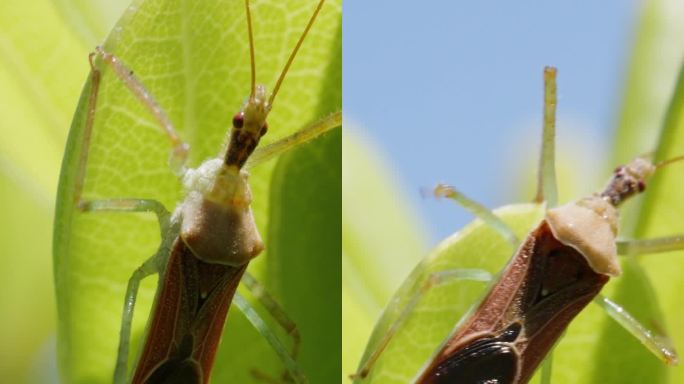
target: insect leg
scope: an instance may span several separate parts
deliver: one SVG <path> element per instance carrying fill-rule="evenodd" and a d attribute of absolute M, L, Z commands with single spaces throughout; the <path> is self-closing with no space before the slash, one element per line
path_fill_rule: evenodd
<path fill-rule="evenodd" d="M 121 325 L 118 350 L 113 382 L 116 384 L 123 384 L 127 382 L 128 366 L 131 327 L 138 290 L 141 280 L 148 276 L 158 273 L 161 270 L 159 264 L 159 259 L 169 254 L 162 255 L 162 249 L 160 248 L 157 253 L 148 259 L 139 267 L 135 270 L 129 279 L 125 296 Z"/>
<path fill-rule="evenodd" d="M 169 226 L 170 220 L 170 214 L 163 204 L 155 200 L 145 199 L 121 198 L 123 199 L 89 200 L 81 200 L 78 205 L 79 209 L 84 212 L 150 212 L 155 214 L 158 219 L 162 236 L 164 236 Z"/>
<path fill-rule="evenodd" d="M 282 307 L 268 292 L 263 285 L 258 282 L 249 272 L 245 272 L 241 280 L 244 285 L 251 293 L 268 311 L 273 318 L 286 332 L 292 338 L 293 342 L 290 355 L 293 360 L 297 358 L 301 341 L 301 336 L 298 328 L 295 322 L 290 318 Z"/>
<path fill-rule="evenodd" d="M 128 282 L 124 303 L 116 365 L 114 375 L 114 383 L 118 384 L 127 382 L 127 366 L 129 351 L 131 326 L 138 290 L 141 280 L 150 275 L 159 273 L 165 264 L 174 236 L 169 236 L 170 220 L 170 214 L 160 202 L 154 200 L 136 199 L 111 199 L 107 200 L 81 201 L 78 208 L 85 212 L 152 212 L 156 214 L 160 227 L 162 242 L 157 252 L 134 271 Z"/>
<path fill-rule="evenodd" d="M 170 165 L 173 172 L 177 175 L 182 175 L 185 167 L 189 146 L 181 140 L 166 113 L 152 95 L 135 76 L 133 72 L 117 57 L 98 46 L 95 51 L 91 54 L 90 59 L 91 67 L 93 72 L 99 72 L 94 63 L 92 58 L 97 57 L 112 69 L 116 75 L 131 92 L 153 115 L 166 135 L 170 140 L 172 147 L 170 158 Z"/>
<path fill-rule="evenodd" d="M 593 301 L 604 309 L 608 314 L 612 318 L 626 330 L 635 337 L 651 352 L 667 365 L 674 365 L 678 364 L 678 356 L 666 337 L 658 335 L 644 326 L 623 308 L 602 295 L 597 295 Z"/>
<path fill-rule="evenodd" d="M 435 188 L 433 192 L 436 197 L 442 197 L 454 200 L 467 210 L 483 221 L 487 225 L 494 229 L 507 241 L 515 247 L 518 247 L 519 241 L 513 230 L 491 211 L 487 208 L 479 203 L 467 197 L 451 186 L 440 184 Z"/>
<path fill-rule="evenodd" d="M 544 112 L 542 144 L 538 172 L 537 191 L 534 201 L 538 203 L 547 202 L 548 207 L 555 207 L 557 204 L 557 188 L 555 170 L 555 136 L 557 95 L 556 76 L 557 71 L 556 68 L 547 66 L 544 70 Z"/>
<path fill-rule="evenodd" d="M 553 354 L 555 347 L 554 346 L 549 352 L 542 362 L 541 369 L 541 375 L 540 384 L 551 384 L 552 369 L 553 363 Z"/>
<path fill-rule="evenodd" d="M 492 277 L 490 273 L 484 270 L 478 269 L 455 269 L 436 272 L 431 273 L 409 300 L 406 305 L 401 311 L 396 320 L 392 323 L 387 332 L 378 343 L 376 347 L 360 365 L 360 369 L 349 377 L 354 380 L 363 379 L 368 375 L 373 366 L 389 343 L 394 335 L 406 321 L 424 295 L 430 290 L 443 284 L 449 283 L 460 280 L 465 280 L 487 282 L 491 281 Z"/>
<path fill-rule="evenodd" d="M 257 330 L 267 341 L 278 355 L 286 367 L 292 379 L 297 383 L 307 383 L 308 381 L 296 362 L 294 360 L 287 349 L 259 315 L 244 297 L 237 291 L 232 302 L 235 304 Z M 258 373 L 257 377 L 262 377 Z"/>
<path fill-rule="evenodd" d="M 336 112 L 298 131 L 291 135 L 281 139 L 264 147 L 258 147 L 249 158 L 246 167 L 249 168 L 279 155 L 302 144 L 304 144 L 318 137 L 334 128 L 342 125 L 342 116 L 341 112 Z"/>
<path fill-rule="evenodd" d="M 684 235 L 677 235 L 674 236 L 640 240 L 617 240 L 616 242 L 618 254 L 628 256 L 643 254 L 666 252 L 680 250 L 684 250 Z"/>

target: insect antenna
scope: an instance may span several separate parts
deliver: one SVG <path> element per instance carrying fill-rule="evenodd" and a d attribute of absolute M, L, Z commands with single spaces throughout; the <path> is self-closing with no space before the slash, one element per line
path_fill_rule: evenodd
<path fill-rule="evenodd" d="M 314 12 L 304 30 L 288 59 L 285 66 L 282 71 L 275 85 L 268 101 L 269 108 L 271 107 L 276 96 L 278 92 L 282 82 L 290 67 L 297 53 L 309 31 L 321 9 L 325 1 L 326 0 L 320 0 Z"/>
<path fill-rule="evenodd" d="M 659 169 L 670 164 L 683 160 L 684 160 L 684 155 L 680 155 L 669 159 L 664 160 L 655 164 L 654 165 L 656 169 Z"/>
<path fill-rule="evenodd" d="M 249 0 L 245 0 L 246 15 L 247 21 L 249 41 L 250 57 L 251 80 L 251 84 L 249 100 L 251 101 L 254 100 L 256 91 L 256 80 L 255 67 L 256 69 L 255 60 L 254 43 L 252 26 L 251 13 L 249 4 Z"/>

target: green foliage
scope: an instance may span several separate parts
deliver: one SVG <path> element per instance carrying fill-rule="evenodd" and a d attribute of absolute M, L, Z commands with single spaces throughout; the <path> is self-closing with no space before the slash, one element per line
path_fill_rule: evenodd
<path fill-rule="evenodd" d="M 3 341 L 0 348 L 0 376 L 6 382 L 18 383 L 54 381 L 54 337 L 56 322 L 51 262 L 51 242 L 54 205 L 60 162 L 68 128 L 87 68 L 87 52 L 112 24 L 126 1 L 103 0 L 64 4 L 49 0 L 9 0 L 0 2 L 0 106 L 2 117 L 0 124 L 0 239 L 2 244 L 0 278 L 0 337 Z M 76 32 L 74 23 L 87 18 L 94 20 L 92 27 Z"/>
<path fill-rule="evenodd" d="M 230 122 L 249 92 L 249 59 L 244 2 L 220 0 L 200 2 L 149 0 L 133 2 L 103 45 L 106 50 L 115 54 L 131 68 L 168 114 L 183 139 L 191 145 L 190 167 L 220 154 Z M 74 209 L 75 166 L 79 155 L 91 83 L 87 82 L 74 119 L 63 164 L 55 226 L 55 275 L 59 314 L 59 359 L 62 376 L 68 382 L 110 382 L 113 370 L 125 286 L 133 270 L 154 252 L 159 243 L 159 231 L 153 214 L 81 213 Z M 253 274 L 270 277 L 265 283 L 297 321 L 317 317 L 320 312 L 339 313 L 339 194 L 341 137 L 338 131 L 295 151 L 277 166 L 274 160 L 251 169 L 254 214 L 268 250 L 249 267 Z M 143 105 L 135 99 L 112 72 L 104 68 L 84 184 L 85 199 L 133 197 L 157 199 L 171 211 L 182 198 L 180 184 L 167 166 L 170 144 Z M 269 119 L 269 134 L 261 141 L 266 145 L 318 119 L 341 108 L 341 3 L 327 2 L 282 86 Z M 294 2 L 257 1 L 253 5 L 257 82 L 272 87 L 316 4 L 303 0 Z M 248 370 L 255 368 L 276 377 L 283 369 L 274 353 L 238 312 L 231 310 L 212 378 L 217 382 L 248 382 L 253 379 Z M 321 356 L 321 351 L 340 350 L 340 337 L 317 338 L 316 331 L 338 336 L 339 321 L 322 324 L 299 324 L 303 339 L 302 358 L 305 372 L 318 381 L 337 376 L 339 356 L 331 354 L 326 364 L 312 364 L 313 356 Z M 154 277 L 142 285 L 133 329 L 133 354 L 137 351 L 156 286 Z M 284 289 L 279 279 L 285 272 L 302 281 L 319 274 L 325 268 L 333 277 L 297 287 L 295 291 Z M 309 257 L 319 261 L 318 265 L 304 263 L 295 271 L 277 266 Z M 302 206 L 318 195 L 330 197 L 316 202 L 318 209 L 302 212 Z M 321 293 L 295 301 L 303 288 Z M 307 234 L 308 245 L 290 233 Z"/>

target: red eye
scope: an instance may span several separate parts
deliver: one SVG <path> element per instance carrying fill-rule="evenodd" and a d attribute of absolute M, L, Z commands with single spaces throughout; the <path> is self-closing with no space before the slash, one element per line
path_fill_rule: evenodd
<path fill-rule="evenodd" d="M 233 127 L 237 129 L 239 129 L 243 127 L 244 121 L 244 112 L 240 112 L 236 114 L 235 114 L 233 118 Z"/>
<path fill-rule="evenodd" d="M 268 124 L 269 123 L 265 122 L 262 128 L 261 132 L 261 136 L 265 135 L 267 133 L 268 129 Z"/>
<path fill-rule="evenodd" d="M 643 192 L 646 188 L 646 185 L 644 181 L 640 180 L 639 179 L 637 186 L 639 192 Z"/>

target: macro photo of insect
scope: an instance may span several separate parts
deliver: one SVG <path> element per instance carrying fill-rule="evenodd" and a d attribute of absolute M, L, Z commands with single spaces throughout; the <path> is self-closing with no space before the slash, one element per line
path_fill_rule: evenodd
<path fill-rule="evenodd" d="M 0 2 L 0 128 L 0 242 L 5 247 L 0 257 L 0 382 L 16 384 L 378 384 L 684 384 L 684 55 L 684 2 L 657 0 L 522 4 L 502 2 L 302 0 L 7 0 Z"/>

